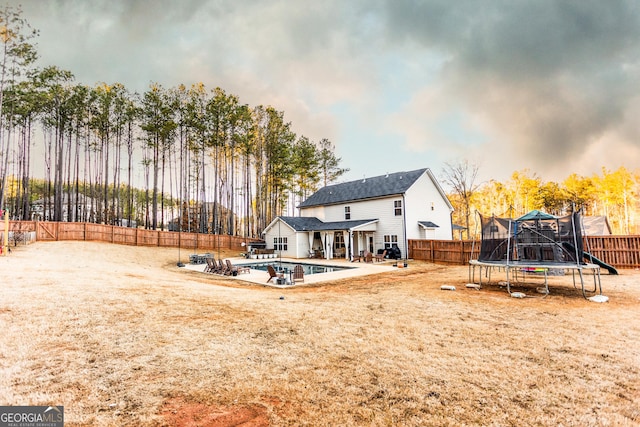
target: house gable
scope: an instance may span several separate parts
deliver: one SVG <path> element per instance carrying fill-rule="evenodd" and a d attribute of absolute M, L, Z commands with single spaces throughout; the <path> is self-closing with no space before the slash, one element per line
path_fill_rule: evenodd
<path fill-rule="evenodd" d="M 422 239 L 426 238 L 448 240 L 452 238 L 451 212 L 454 210 L 442 189 L 433 175 L 428 172 L 409 189 L 405 195 L 406 213 L 406 227 L 407 239 Z M 424 227 L 425 223 L 431 223 L 438 226 L 434 227 Z"/>

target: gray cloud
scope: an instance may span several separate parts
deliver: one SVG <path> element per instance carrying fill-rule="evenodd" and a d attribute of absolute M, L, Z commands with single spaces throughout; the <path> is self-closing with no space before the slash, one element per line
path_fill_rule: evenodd
<path fill-rule="evenodd" d="M 620 1 L 531 1 L 367 0 L 314 2 L 238 0 L 54 0 L 22 0 L 27 20 L 42 33 L 38 43 L 43 62 L 71 70 L 82 84 L 121 82 L 134 91 L 144 91 L 152 81 L 168 86 L 204 82 L 209 89 L 219 85 L 250 105 L 272 105 L 284 111 L 297 132 L 313 139 L 331 138 L 356 177 L 403 168 L 429 166 L 435 169 L 450 157 L 474 156 L 490 174 L 528 167 L 551 180 L 572 173 L 598 172 L 601 166 L 616 167 L 640 156 L 635 143 L 639 130 L 635 123 L 640 102 L 637 91 L 640 81 L 640 3 Z"/>
<path fill-rule="evenodd" d="M 485 122 L 496 150 L 507 150 L 518 156 L 528 156 L 530 164 L 543 170 L 567 163 L 571 156 L 581 157 L 590 145 L 602 143 L 602 136 L 621 129 L 632 130 L 632 133 L 618 132 L 619 144 L 637 153 L 634 141 L 637 132 L 626 123 L 634 113 L 628 110 L 634 103 L 640 78 L 638 72 L 640 24 L 639 3 L 633 2 L 568 1 L 505 2 L 435 1 L 419 3 L 404 0 L 388 5 L 388 19 L 389 31 L 397 40 L 419 44 L 427 50 L 436 49 L 449 59 L 439 75 L 444 88 L 441 97 L 454 99 L 472 114 L 481 116 Z"/>
<path fill-rule="evenodd" d="M 639 19 L 640 5 L 636 2 L 569 1 L 565 2 L 550 1 L 518 2 L 509 1 L 493 2 L 458 1 L 454 2 L 437 0 L 419 3 L 409 0 L 389 1 L 388 12 L 389 34 L 399 40 L 409 39 L 431 48 L 439 49 L 451 56 L 456 65 L 479 74 L 487 73 L 507 79 L 518 79 L 546 76 L 569 70 L 576 72 L 601 68 L 603 60 L 619 62 L 629 55 L 637 60 L 637 40 L 640 32 Z"/>

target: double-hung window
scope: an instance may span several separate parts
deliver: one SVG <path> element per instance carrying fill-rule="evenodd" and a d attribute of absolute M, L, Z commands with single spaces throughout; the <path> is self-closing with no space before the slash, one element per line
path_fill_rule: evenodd
<path fill-rule="evenodd" d="M 287 251 L 288 246 L 287 241 L 288 237 L 274 237 L 274 249 L 280 251 Z"/>
<path fill-rule="evenodd" d="M 395 216 L 401 216 L 402 214 L 402 200 L 397 200 L 395 201 L 394 202 L 394 212 Z"/>
<path fill-rule="evenodd" d="M 385 235 L 383 236 L 384 242 L 384 247 L 385 249 L 389 249 L 395 245 L 397 246 L 398 240 L 398 236 L 396 235 Z"/>

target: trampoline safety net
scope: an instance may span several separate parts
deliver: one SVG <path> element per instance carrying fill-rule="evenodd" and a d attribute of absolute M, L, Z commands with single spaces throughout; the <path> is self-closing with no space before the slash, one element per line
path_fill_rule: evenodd
<path fill-rule="evenodd" d="M 503 262 L 520 261 L 529 263 L 534 262 L 573 263 L 578 264 L 583 262 L 583 245 L 581 229 L 581 219 L 579 211 L 561 218 L 538 211 L 533 211 L 517 219 L 485 216 L 479 213 L 481 226 L 481 245 L 478 260 L 483 261 Z"/>

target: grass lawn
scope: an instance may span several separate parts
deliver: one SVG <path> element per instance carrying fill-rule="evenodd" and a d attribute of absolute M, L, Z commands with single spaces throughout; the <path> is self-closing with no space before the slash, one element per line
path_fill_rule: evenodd
<path fill-rule="evenodd" d="M 409 268 L 283 290 L 178 268 L 176 249 L 134 247 L 86 242 L 43 242 L 15 248 L 9 256 L 0 257 L 0 405 L 64 405 L 66 426 L 385 426 L 464 425 L 527 426 L 640 426 L 640 271 L 622 270 L 619 276 L 602 275 L 603 293 L 609 297 L 609 303 L 590 303 L 572 286 L 571 277 L 550 277 L 550 295 L 544 298 L 534 292 L 540 282 L 531 284 L 533 298 L 514 299 L 495 283 L 480 290 L 466 289 L 468 268 L 409 262 Z M 456 285 L 457 291 L 442 291 L 441 285 Z M 182 250 L 182 261 L 188 263 L 188 255 Z"/>

